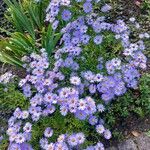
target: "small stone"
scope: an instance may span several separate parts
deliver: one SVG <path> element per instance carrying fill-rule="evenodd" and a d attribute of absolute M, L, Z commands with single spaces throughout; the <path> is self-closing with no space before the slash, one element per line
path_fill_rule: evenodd
<path fill-rule="evenodd" d="M 135 142 L 137 143 L 138 147 L 139 150 L 150 150 L 150 137 L 146 136 L 147 135 L 143 135 L 141 136 L 137 138 L 136 138 Z"/>
<path fill-rule="evenodd" d="M 138 137 L 140 136 L 140 133 L 136 131 L 133 131 L 131 132 L 133 136 Z"/>
<path fill-rule="evenodd" d="M 121 150 L 138 150 L 137 147 L 137 146 L 134 142 L 133 140 L 129 139 L 124 142 L 118 145 L 118 149 Z"/>

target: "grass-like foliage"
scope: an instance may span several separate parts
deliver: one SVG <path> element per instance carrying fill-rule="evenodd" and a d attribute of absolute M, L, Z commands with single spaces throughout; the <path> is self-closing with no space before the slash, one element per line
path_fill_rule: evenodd
<path fill-rule="evenodd" d="M 55 34 L 55 33 L 52 29 L 51 25 L 46 25 L 44 21 L 45 15 L 45 2 L 40 3 L 36 3 L 33 1 L 26 1 L 23 3 L 19 1 L 18 3 L 16 0 L 10 1 L 12 0 L 5 0 L 6 5 L 7 3 L 8 9 L 6 16 L 7 20 L 14 26 L 14 33 L 7 32 L 6 30 L 0 28 L 1 30 L 5 31 L 8 35 L 9 37 L 0 40 L 0 61 L 14 65 L 21 66 L 22 66 L 22 61 L 19 59 L 23 56 L 37 51 L 37 48 L 42 47 L 46 48 L 47 51 L 50 56 L 52 52 L 61 36 L 61 34 Z"/>

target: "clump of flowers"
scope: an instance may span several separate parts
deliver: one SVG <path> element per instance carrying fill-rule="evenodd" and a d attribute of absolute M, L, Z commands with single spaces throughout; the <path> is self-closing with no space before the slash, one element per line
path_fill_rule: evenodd
<path fill-rule="evenodd" d="M 54 60 L 54 64 L 50 64 L 48 56 L 44 48 L 41 49 L 39 54 L 33 53 L 29 56 L 24 57 L 21 59 L 25 62 L 24 67 L 27 71 L 26 77 L 19 82 L 19 86 L 22 87 L 23 92 L 26 97 L 29 98 L 30 106 L 28 110 L 23 111 L 17 108 L 8 123 L 9 125 L 7 132 L 10 143 L 9 149 L 20 149 L 24 146 L 28 147 L 29 150 L 33 148 L 28 144 L 32 138 L 32 122 L 38 122 L 43 117 L 51 116 L 58 110 L 63 117 L 71 114 L 76 118 L 82 121 L 87 121 L 98 135 L 103 137 L 108 140 L 112 137 L 110 130 L 106 128 L 104 122 L 100 117 L 102 112 L 105 111 L 105 105 L 118 96 L 120 96 L 127 92 L 128 88 L 136 89 L 138 86 L 138 80 L 140 77 L 140 69 L 146 69 L 146 65 L 147 59 L 143 52 L 145 48 L 144 43 L 141 38 L 133 42 L 130 35 L 131 35 L 130 28 L 123 20 L 119 19 L 115 22 L 111 22 L 104 15 L 112 9 L 110 5 L 106 4 L 101 7 L 101 13 L 96 13 L 95 5 L 101 5 L 100 0 L 91 0 L 84 1 L 77 0 L 73 2 L 69 0 L 52 0 L 49 5 L 46 11 L 47 12 L 46 21 L 50 22 L 55 31 L 60 24 L 58 19 L 61 18 L 67 25 L 61 29 L 63 35 L 61 41 L 62 46 L 55 51 Z M 43 138 L 39 141 L 41 149 L 49 150 L 50 149 L 60 149 L 64 150 L 71 149 L 80 149 L 86 140 L 86 136 L 83 132 L 70 134 L 68 133 L 61 133 L 56 142 L 49 142 L 49 139 L 55 134 L 55 130 L 48 126 L 43 133 Z M 105 55 L 101 56 L 101 51 L 99 50 L 105 43 L 107 35 L 112 35 L 113 39 L 121 43 L 122 53 L 119 55 L 112 58 L 112 54 L 109 61 Z M 86 67 L 85 59 L 84 55 L 91 45 L 94 45 L 93 53 L 98 50 L 97 60 L 92 60 L 98 64 L 93 66 L 95 71 L 92 71 L 91 68 Z M 76 4 L 82 8 L 81 10 L 84 15 L 75 17 L 74 19 L 71 9 Z M 88 146 L 86 150 L 92 149 L 97 150 L 104 150 L 104 145 L 99 141 L 92 141 L 93 143 L 97 142 L 96 146 Z M 135 20 L 130 18 L 131 23 L 134 27 Z M 145 38 L 149 38 L 147 34 Z M 138 28 L 136 23 L 135 28 Z"/>
<path fill-rule="evenodd" d="M 14 75 L 10 72 L 6 72 L 6 73 L 0 76 L 0 83 L 2 84 L 6 84 L 10 82 L 15 76 L 16 75 Z"/>

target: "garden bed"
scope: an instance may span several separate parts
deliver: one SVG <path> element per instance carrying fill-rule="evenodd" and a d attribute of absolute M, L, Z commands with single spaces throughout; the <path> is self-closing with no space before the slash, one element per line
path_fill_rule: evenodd
<path fill-rule="evenodd" d="M 62 106 L 61 102 L 54 108 L 57 110 L 54 116 L 48 115 L 52 118 L 44 117 L 39 122 L 38 120 L 33 125 L 33 138 L 29 143 L 35 146 L 35 150 L 41 149 L 38 145 L 44 129 L 50 124 L 56 131 L 52 140 L 54 142 L 61 131 L 69 133 L 68 138 L 74 138 L 79 130 L 83 130 L 86 134 L 87 140 L 81 147 L 77 145 L 72 149 L 82 149 L 91 144 L 96 144 L 95 140 L 99 139 L 107 147 L 118 145 L 118 142 L 132 137 L 136 137 L 143 133 L 150 130 L 150 101 L 149 97 L 150 77 L 149 73 L 150 69 L 150 60 L 147 58 L 147 68 L 143 70 L 139 70 L 140 75 L 135 76 L 135 80 L 138 79 L 139 81 L 136 88 L 129 85 L 129 89 L 120 96 L 114 95 L 111 102 L 105 103 L 107 100 L 106 96 L 99 99 L 101 99 L 99 103 L 105 104 L 105 108 L 101 108 L 102 114 L 96 113 L 96 117 L 104 118 L 101 123 L 97 124 L 95 131 L 93 126 L 89 127 L 87 124 L 87 120 L 83 123 L 79 121 L 84 120 L 80 115 L 81 114 L 71 113 L 64 118 L 57 112 Z M 17 56 L 12 58 L 9 49 L 3 49 L 2 55 L 6 58 L 2 61 L 15 65 L 1 64 L 0 66 L 1 70 L 0 75 L 8 71 L 16 75 L 15 82 L 12 84 L 0 87 L 0 103 L 1 107 L 0 116 L 3 120 L 0 124 L 2 128 L 1 131 L 6 131 L 7 125 L 7 121 L 12 114 L 15 115 L 14 111 L 16 107 L 20 107 L 26 110 L 29 106 L 30 94 L 30 90 L 25 92 L 25 88 L 17 87 L 18 80 L 26 78 L 28 73 L 35 73 L 30 72 L 36 65 L 32 64 L 31 60 L 38 62 L 42 57 L 46 60 L 45 65 L 48 63 L 49 67 L 44 70 L 45 71 L 44 78 L 47 77 L 46 73 L 48 73 L 46 69 L 50 69 L 55 68 L 57 73 L 57 67 L 53 64 L 57 59 L 57 52 L 63 50 L 58 48 L 63 46 L 62 41 L 66 44 L 69 44 L 63 38 L 60 40 L 63 36 L 58 33 L 52 39 L 51 36 L 53 33 L 51 28 L 44 24 L 45 28 L 42 28 L 42 31 L 38 31 L 41 29 L 43 22 L 41 21 L 35 25 L 36 30 L 32 31 L 28 26 L 19 33 L 15 33 L 12 38 L 9 36 L 11 43 L 16 44 L 13 38 L 19 40 L 23 38 L 22 42 L 26 41 L 29 45 L 21 47 L 22 53 L 12 50 L 12 56 Z M 78 86 L 75 80 L 81 84 L 80 78 L 72 79 L 68 80 L 69 75 L 75 73 L 75 75 L 81 71 L 85 71 L 85 69 L 90 68 L 93 72 L 98 73 L 95 67 L 97 64 L 93 59 L 97 60 L 98 48 L 94 45 L 99 45 L 102 43 L 102 47 L 98 47 L 102 50 L 102 55 L 107 60 L 111 58 L 119 56 L 123 61 L 127 58 L 121 54 L 122 47 L 120 42 L 114 42 L 112 33 L 104 32 L 105 40 L 109 42 L 101 43 L 103 39 L 102 37 L 95 37 L 94 44 L 89 44 L 90 46 L 85 47 L 84 52 L 81 52 L 84 58 L 80 60 L 80 56 L 73 59 L 80 64 L 79 72 L 74 68 L 78 68 L 76 63 L 72 69 L 75 70 L 71 73 L 68 66 L 64 66 L 68 69 L 61 68 L 60 70 L 63 74 L 57 75 L 53 82 L 59 81 L 60 86 L 70 85 L 69 81 L 77 88 Z M 127 2 L 116 0 L 111 3 L 113 9 L 111 12 L 111 17 L 106 15 L 109 21 L 113 21 L 115 19 L 123 19 L 129 23 L 128 19 L 132 16 L 136 17 L 141 27 L 141 32 L 148 32 L 146 35 L 148 36 L 150 23 L 148 16 L 150 11 L 150 4 L 146 1 L 133 1 L 129 0 Z M 113 138 L 109 140 L 105 140 L 99 137 L 98 133 L 102 131 L 97 129 L 99 125 L 104 125 L 104 121 L 106 125 L 105 129 L 108 133 L 106 134 L 103 132 L 105 138 L 108 139 L 112 136 Z M 58 27 L 60 29 L 71 16 L 70 12 L 64 11 L 64 16 L 62 15 L 62 21 Z M 89 95 L 94 97 L 97 105 L 98 94 L 93 95 L 93 86 L 89 91 L 86 89 L 84 96 Z M 10 148 L 12 143 L 8 143 L 8 138 L 4 132 L 5 138 L 2 144 L 2 150 L 6 149 L 9 145 Z M 25 2 L 25 11 L 29 7 L 29 9 L 25 12 L 31 11 L 30 4 Z M 33 96 L 36 90 L 39 90 L 36 85 L 30 83 L 33 87 Z M 26 65 L 22 62 L 21 57 L 25 55 L 27 53 L 28 59 L 24 58 Z M 105 77 L 112 75 L 108 70 L 104 71 Z M 67 60 L 67 56 L 62 54 L 62 59 L 69 61 L 68 62 L 73 60 Z M 42 109 L 46 109 L 47 101 L 44 105 L 40 104 Z M 133 38 L 133 42 L 136 38 L 137 34 L 134 30 Z M 143 52 L 146 56 L 150 55 L 149 50 Z M 146 41 L 146 46 L 148 50 L 150 47 L 150 43 Z M 72 5 L 78 8 L 82 6 L 74 4 L 76 5 Z M 63 75 L 64 73 L 67 79 L 63 80 Z M 35 41 L 30 40 L 33 38 L 39 38 Z M 88 81 L 91 84 L 88 80 L 85 83 L 88 89 Z M 72 135 L 72 129 L 77 131 Z M 18 113 L 23 110 L 16 110 L 16 113 Z M 96 6 L 95 12 L 99 11 Z M 57 126 L 57 124 L 61 124 L 62 121 L 62 126 Z M 90 10 L 84 9 L 86 13 Z M 110 135 L 109 131 L 111 129 L 112 135 Z M 90 29 L 89 34 L 93 34 Z M 47 42 L 43 43 L 43 38 Z M 90 51 L 94 48 L 94 53 Z M 69 145 L 71 149 L 74 145 Z M 75 11 L 76 15 L 80 12 Z M 38 119 L 33 117 L 31 120 Z M 19 49 L 21 45 L 15 48 Z M 103 150 L 103 146 L 101 144 L 101 149 Z M 110 9 L 109 5 L 106 9 Z M 7 36 L 7 34 L 3 34 L 3 36 Z M 86 45 L 86 41 L 82 42 Z M 34 53 L 30 52 L 34 49 Z M 99 57 L 97 61 L 101 61 Z M 46 62 L 49 58 L 50 62 Z M 81 78 L 84 78 L 82 73 Z M 27 83 L 27 90 L 29 85 Z M 58 90 L 59 92 L 64 88 Z M 47 117 L 46 112 L 43 111 Z M 8 45 L 13 47 L 14 45 Z M 105 53 L 109 53 L 106 56 Z M 102 91 L 101 94 L 105 94 Z M 61 112 L 64 117 L 65 115 Z M 41 49 L 43 47 L 46 49 Z M 39 48 L 41 52 L 39 53 Z M 72 116 L 75 115 L 75 118 Z M 43 149 L 46 149 L 42 146 Z M 88 5 L 90 5 L 88 1 Z M 52 51 L 54 51 L 52 55 Z M 35 58 L 39 58 L 39 60 Z M 10 58 L 12 59 L 5 59 Z"/>

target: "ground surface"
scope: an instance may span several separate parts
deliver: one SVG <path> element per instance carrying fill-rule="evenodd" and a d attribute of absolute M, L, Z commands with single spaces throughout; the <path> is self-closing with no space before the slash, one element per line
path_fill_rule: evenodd
<path fill-rule="evenodd" d="M 111 147 L 106 149 L 107 150 L 150 150 L 150 136 L 149 138 L 146 134 L 142 134 L 138 136 L 139 137 L 133 138 L 127 139 L 127 140 L 121 143 L 120 143 L 116 146 Z"/>

